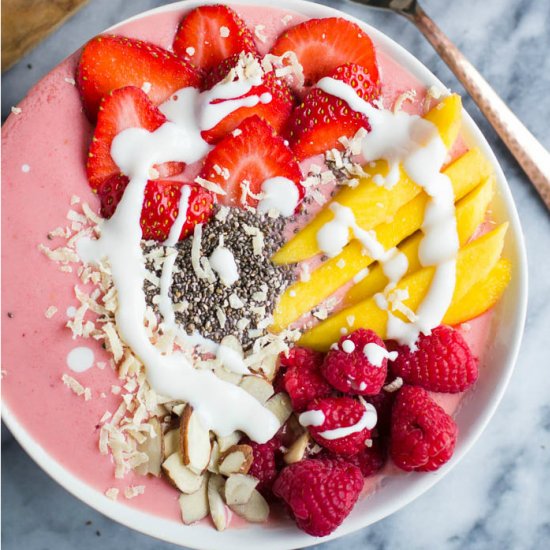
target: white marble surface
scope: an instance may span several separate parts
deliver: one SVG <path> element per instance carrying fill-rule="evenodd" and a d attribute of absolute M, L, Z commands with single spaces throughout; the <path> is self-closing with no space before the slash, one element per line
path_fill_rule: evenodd
<path fill-rule="evenodd" d="M 467 96 L 464 103 L 484 132 L 500 160 L 517 204 L 526 237 L 530 269 L 530 301 L 526 332 L 515 373 L 501 405 L 483 436 L 466 458 L 432 490 L 400 512 L 365 530 L 322 546 L 327 550 L 371 548 L 383 550 L 466 549 L 471 550 L 536 550 L 550 547 L 550 215 L 508 152 Z M 546 147 L 550 147 L 550 2 L 546 0 L 463 0 L 459 1 L 423 0 L 424 6 Z M 61 489 L 31 461 L 5 429 L 2 433 L 2 544 L 5 549 L 71 549 L 135 550 L 176 548 L 131 531 L 100 515 Z M 155 0 L 91 0 L 90 4 L 6 74 L 2 86 L 2 118 L 39 78 L 57 64 L 62 58 L 102 29 L 128 16 L 163 3 Z M 398 17 L 374 12 L 340 1 L 328 0 L 324 2 L 370 21 L 411 51 L 451 88 L 463 94 L 463 89 L 412 25 Z"/>

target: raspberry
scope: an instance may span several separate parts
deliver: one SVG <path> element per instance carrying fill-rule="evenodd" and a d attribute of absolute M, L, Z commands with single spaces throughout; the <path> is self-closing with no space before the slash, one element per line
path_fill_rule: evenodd
<path fill-rule="evenodd" d="M 372 330 L 360 329 L 350 335 L 341 337 L 337 348 L 329 351 L 321 368 L 322 373 L 331 385 L 338 390 L 346 393 L 360 395 L 374 395 L 380 392 L 385 380 L 387 371 L 387 358 L 383 355 L 375 356 L 377 351 L 385 353 L 386 349 L 383 341 Z"/>
<path fill-rule="evenodd" d="M 326 536 L 336 529 L 349 514 L 358 498 L 363 486 L 363 479 L 359 468 L 343 461 L 312 459 L 307 459 L 290 465 L 283 470 L 277 479 L 273 488 L 274 494 L 284 500 L 299 527 L 307 533 L 314 536 Z"/>
<path fill-rule="evenodd" d="M 375 408 L 369 404 L 364 404 L 351 397 L 329 397 L 312 401 L 308 406 L 308 411 L 321 411 L 324 417 L 324 422 L 320 426 L 308 425 L 309 432 L 315 441 L 326 449 L 339 456 L 351 456 L 361 451 L 365 445 L 365 441 L 371 437 L 371 431 L 376 421 Z M 352 426 L 362 421 L 364 415 L 367 422 L 362 428 L 347 435 L 333 439 L 323 437 L 323 432 Z"/>
<path fill-rule="evenodd" d="M 374 439 L 372 445 L 369 447 L 365 446 L 359 453 L 350 457 L 338 457 L 329 452 L 325 451 L 318 457 L 345 461 L 358 467 L 360 470 L 364 478 L 370 477 L 382 469 L 387 460 L 387 447 L 378 439 Z"/>
<path fill-rule="evenodd" d="M 323 354 L 306 348 L 294 347 L 289 353 L 288 358 L 281 354 L 281 367 L 287 367 L 282 373 L 282 387 L 288 394 L 291 400 L 293 409 L 298 412 L 304 411 L 309 402 L 316 398 L 329 396 L 332 392 L 332 388 L 324 378 L 319 370 L 324 358 Z"/>
<path fill-rule="evenodd" d="M 383 437 L 389 436 L 391 423 L 391 417 L 392 409 L 395 398 L 397 392 L 387 392 L 383 390 L 376 395 L 367 397 L 364 399 L 375 407 L 377 414 L 377 421 L 375 429 L 376 434 Z"/>
<path fill-rule="evenodd" d="M 265 443 L 261 444 L 248 440 L 247 439 L 246 444 L 251 446 L 253 451 L 253 460 L 248 474 L 258 479 L 259 482 L 256 488 L 265 496 L 270 497 L 272 486 L 278 474 L 278 467 L 277 467 L 279 455 L 280 442 L 277 436 Z"/>
<path fill-rule="evenodd" d="M 454 421 L 429 395 L 423 388 L 412 386 L 404 386 L 397 395 L 392 414 L 390 455 L 394 463 L 400 468 L 406 471 L 431 471 L 436 470 L 450 459 L 454 451 L 457 437 L 458 429 Z"/>
<path fill-rule="evenodd" d="M 392 348 L 399 353 L 397 358 L 391 365 L 391 369 L 394 374 L 401 377 L 406 383 L 420 386 L 427 390 L 436 392 L 455 393 L 463 391 L 469 387 L 476 381 L 478 374 L 478 362 L 459 332 L 450 327 L 442 325 L 434 329 L 430 335 L 420 335 L 417 344 L 417 351 L 411 351 L 408 346 L 398 346 L 394 344 Z"/>

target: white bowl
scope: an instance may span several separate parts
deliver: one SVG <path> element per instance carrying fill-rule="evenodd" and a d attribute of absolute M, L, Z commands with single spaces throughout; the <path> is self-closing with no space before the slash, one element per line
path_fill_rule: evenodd
<path fill-rule="evenodd" d="M 304 547 L 340 537 L 365 527 L 395 512 L 418 497 L 438 481 L 456 465 L 479 437 L 495 411 L 512 373 L 523 333 L 527 302 L 527 264 L 522 232 L 517 212 L 504 175 L 495 156 L 479 129 L 468 114 L 464 112 L 463 126 L 470 143 L 476 145 L 493 164 L 497 178 L 497 193 L 493 205 L 493 214 L 496 222 L 509 221 L 510 225 L 505 247 L 505 254 L 513 263 L 513 278 L 504 296 L 496 308 L 489 337 L 490 346 L 484 359 L 491 364 L 491 369 L 485 369 L 474 389 L 469 393 L 467 404 L 461 408 L 456 418 L 460 432 L 455 452 L 451 461 L 435 473 L 412 474 L 386 478 L 383 488 L 369 497 L 358 502 L 351 514 L 335 532 L 322 539 L 311 537 L 297 529 L 291 521 L 267 527 L 252 525 L 245 530 L 237 529 L 220 532 L 207 525 L 185 526 L 108 500 L 103 494 L 76 477 L 48 455 L 44 451 L 19 423 L 15 415 L 4 405 L 2 411 L 4 420 L 16 438 L 36 462 L 61 485 L 71 493 L 100 512 L 129 527 L 160 539 L 192 548 L 209 549 L 240 550 L 260 547 L 264 550 Z M 399 45 L 376 29 L 363 22 L 335 9 L 301 0 L 279 0 L 276 7 L 302 13 L 308 17 L 344 17 L 356 23 L 375 39 L 378 48 L 386 52 L 427 86 L 442 84 L 425 66 Z M 124 22 L 146 15 L 173 10 L 190 9 L 208 2 L 194 0 L 174 3 L 145 12 Z M 229 4 L 273 5 L 269 0 L 241 1 L 230 0 Z"/>

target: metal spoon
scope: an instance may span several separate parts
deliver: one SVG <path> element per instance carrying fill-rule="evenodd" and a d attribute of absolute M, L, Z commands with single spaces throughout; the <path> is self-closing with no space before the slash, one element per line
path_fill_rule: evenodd
<path fill-rule="evenodd" d="M 350 0 L 356 3 L 371 7 L 390 10 L 402 15 L 415 24 L 456 76 L 473 99 L 516 159 L 537 190 L 549 210 L 550 210 L 550 154 L 508 107 L 481 75 L 425 12 L 416 0 Z"/>

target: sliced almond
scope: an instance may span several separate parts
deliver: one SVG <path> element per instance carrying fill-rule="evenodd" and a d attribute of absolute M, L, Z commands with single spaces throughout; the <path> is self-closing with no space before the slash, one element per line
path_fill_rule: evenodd
<path fill-rule="evenodd" d="M 172 429 L 165 433 L 163 437 L 164 455 L 164 459 L 168 458 L 171 455 L 179 451 L 180 444 L 180 440 L 179 429 Z"/>
<path fill-rule="evenodd" d="M 222 531 L 228 527 L 230 518 L 230 513 L 225 504 L 221 495 L 224 485 L 224 478 L 219 475 L 211 475 L 208 481 L 208 487 L 207 492 L 210 515 L 217 530 Z"/>
<path fill-rule="evenodd" d="M 171 414 L 173 413 L 174 409 L 174 408 L 184 406 L 185 404 L 184 402 L 180 401 L 171 400 L 171 401 L 164 402 L 163 405 L 167 411 Z"/>
<path fill-rule="evenodd" d="M 187 404 L 181 416 L 180 427 L 180 450 L 184 464 L 193 471 L 200 474 L 207 468 L 210 459 L 211 449 L 210 439 L 208 430 L 204 428 L 198 414 L 195 413 L 191 405 Z"/>
<path fill-rule="evenodd" d="M 177 405 L 176 405 L 173 407 L 171 413 L 181 417 L 182 414 L 184 410 L 187 406 L 185 403 L 181 403 Z"/>
<path fill-rule="evenodd" d="M 255 488 L 259 482 L 259 480 L 253 476 L 241 474 L 233 474 L 228 477 L 225 486 L 225 500 L 228 505 L 235 505 L 246 504 L 250 499 Z"/>
<path fill-rule="evenodd" d="M 253 450 L 249 445 L 241 444 L 231 447 L 223 453 L 221 455 L 218 462 L 218 466 L 219 472 L 223 475 L 228 476 L 232 474 L 239 473 L 246 474 L 250 468 L 253 461 Z"/>
<path fill-rule="evenodd" d="M 261 363 L 261 369 L 265 377 L 270 381 L 274 379 L 278 369 L 279 363 L 278 354 L 272 354 L 264 359 Z"/>
<path fill-rule="evenodd" d="M 142 443 L 138 443 L 137 450 L 144 453 L 148 456 L 148 461 L 139 465 L 135 469 L 136 472 L 142 475 L 152 474 L 158 477 L 161 473 L 161 468 L 164 458 L 163 439 L 161 423 L 158 418 L 154 417 L 147 422 L 151 427 L 151 432 L 146 437 L 145 441 Z"/>
<path fill-rule="evenodd" d="M 258 491 L 254 489 L 250 498 L 245 504 L 241 504 L 231 505 L 230 507 L 236 514 L 252 523 L 261 523 L 266 521 L 269 515 L 269 506 L 267 502 L 264 498 Z"/>
<path fill-rule="evenodd" d="M 243 377 L 241 374 L 236 373 L 228 371 L 224 368 L 220 366 L 215 368 L 213 372 L 219 378 L 230 383 L 235 385 L 239 385 Z"/>
<path fill-rule="evenodd" d="M 265 403 L 265 407 L 273 413 L 278 419 L 282 425 L 286 422 L 292 413 L 292 407 L 290 399 L 286 393 L 280 392 L 273 396 Z"/>
<path fill-rule="evenodd" d="M 207 492 L 208 486 L 208 476 L 204 475 L 202 481 L 200 488 L 192 494 L 181 494 L 179 498 L 179 502 L 183 523 L 189 525 L 205 518 L 209 512 L 209 508 Z"/>
<path fill-rule="evenodd" d="M 267 380 L 260 376 L 253 376 L 244 376 L 240 384 L 241 387 L 255 398 L 262 404 L 265 404 L 270 397 L 275 393 L 272 385 Z"/>
<path fill-rule="evenodd" d="M 220 453 L 219 445 L 217 440 L 211 441 L 211 453 L 209 463 L 207 467 L 207 470 L 212 473 L 219 474 L 218 464 Z"/>
<path fill-rule="evenodd" d="M 301 461 L 304 457 L 310 440 L 310 434 L 306 431 L 293 443 L 284 456 L 284 460 L 286 464 L 290 464 Z"/>
<path fill-rule="evenodd" d="M 231 447 L 237 444 L 241 438 L 241 432 L 236 431 L 226 436 L 221 436 L 217 435 L 216 438 L 218 442 L 219 446 L 219 451 L 224 452 Z"/>
<path fill-rule="evenodd" d="M 193 493 L 199 489 L 203 480 L 202 476 L 195 473 L 193 471 L 183 464 L 179 453 L 177 452 L 167 458 L 162 465 L 164 471 L 173 485 L 178 488 L 181 492 L 188 494 Z"/>

